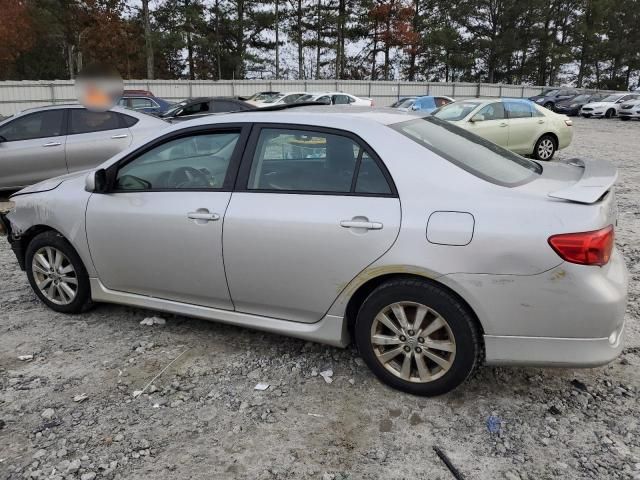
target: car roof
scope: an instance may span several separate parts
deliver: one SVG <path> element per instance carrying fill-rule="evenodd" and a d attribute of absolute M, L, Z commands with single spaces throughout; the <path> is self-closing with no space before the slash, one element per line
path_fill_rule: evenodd
<path fill-rule="evenodd" d="M 62 103 L 60 104 L 56 104 L 30 108 L 19 111 L 13 116 L 16 117 L 21 116 L 25 114 L 41 111 L 53 110 L 65 108 L 67 109 L 71 108 L 76 109 L 85 109 L 85 107 L 78 103 Z M 121 107 L 116 105 L 108 110 L 136 117 L 146 118 L 150 116 L 148 114 L 131 109 Z"/>
<path fill-rule="evenodd" d="M 355 120 L 376 123 L 384 125 L 389 125 L 417 118 L 429 116 L 425 113 L 416 113 L 408 114 L 389 107 L 374 108 L 366 106 L 361 107 L 355 106 L 335 106 L 313 105 L 275 111 L 258 109 L 249 111 L 212 114 L 195 119 L 186 121 L 176 125 L 182 128 L 186 126 L 196 126 L 221 123 L 269 123 L 323 125 L 330 126 L 333 119 L 353 118 Z"/>

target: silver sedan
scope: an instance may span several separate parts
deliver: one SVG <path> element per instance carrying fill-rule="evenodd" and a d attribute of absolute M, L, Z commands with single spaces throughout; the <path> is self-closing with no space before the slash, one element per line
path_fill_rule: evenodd
<path fill-rule="evenodd" d="M 540 164 L 517 155 L 435 117 L 411 117 L 392 110 L 305 108 L 276 112 L 247 112 L 214 116 L 183 123 L 117 155 L 94 171 L 49 180 L 14 194 L 15 208 L 2 218 L 9 241 L 36 294 L 50 309 L 77 314 L 97 302 L 112 302 L 224 322 L 343 347 L 353 339 L 366 363 L 383 382 L 412 394 L 437 395 L 457 387 L 480 365 L 596 366 L 612 361 L 622 349 L 628 271 L 614 243 L 616 169 L 605 160 L 577 160 Z"/>
<path fill-rule="evenodd" d="M 91 112 L 79 105 L 52 105 L 23 111 L 8 119 L 0 121 L 0 190 L 14 190 L 56 176 L 94 167 L 138 141 L 167 127 L 167 123 L 159 119 L 143 113 L 117 107 L 108 112 Z"/>

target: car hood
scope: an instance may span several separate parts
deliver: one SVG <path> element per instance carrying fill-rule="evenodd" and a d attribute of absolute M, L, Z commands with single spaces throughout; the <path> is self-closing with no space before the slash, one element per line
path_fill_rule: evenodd
<path fill-rule="evenodd" d="M 587 107 L 594 108 L 605 107 L 610 106 L 616 104 L 613 102 L 592 102 L 594 103 L 589 103 L 582 106 Z"/>
<path fill-rule="evenodd" d="M 53 190 L 66 181 L 86 175 L 91 170 L 89 169 L 63 175 L 49 179 L 43 181 L 24 188 L 13 194 L 10 198 L 17 196 Z"/>

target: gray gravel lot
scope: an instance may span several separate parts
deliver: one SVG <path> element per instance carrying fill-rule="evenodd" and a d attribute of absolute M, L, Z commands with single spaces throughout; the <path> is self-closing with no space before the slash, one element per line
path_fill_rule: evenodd
<path fill-rule="evenodd" d="M 575 142 L 559 156 L 608 157 L 621 168 L 617 191 L 620 213 L 617 241 L 624 254 L 632 276 L 627 317 L 627 344 L 622 357 L 605 367 L 590 370 L 485 368 L 458 390 L 436 399 L 419 398 L 393 391 L 377 382 L 352 349 L 342 350 L 288 338 L 176 316 L 166 316 L 166 325 L 140 326 L 140 321 L 153 312 L 105 304 L 82 316 L 67 316 L 49 311 L 36 299 L 5 241 L 0 247 L 0 478 L 153 479 L 215 478 L 220 479 L 453 479 L 431 447 L 440 446 L 468 479 L 640 479 L 640 308 L 639 304 L 640 276 L 640 122 L 575 119 Z M 138 398 L 132 397 L 177 356 L 177 360 Z M 486 421 L 491 414 L 502 419 L 499 433 L 489 433 Z M 319 373 L 332 369 L 332 383 L 327 383 Z M 253 390 L 259 382 L 271 384 L 266 391 Z M 33 355 L 33 361 L 19 361 L 20 355 Z M 80 394 L 86 394 L 86 401 L 73 401 Z"/>

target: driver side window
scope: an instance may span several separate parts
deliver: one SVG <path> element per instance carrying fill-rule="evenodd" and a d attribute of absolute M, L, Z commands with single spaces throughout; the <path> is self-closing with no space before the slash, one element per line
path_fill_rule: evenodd
<path fill-rule="evenodd" d="M 211 189 L 223 189 L 225 177 L 241 132 L 225 132 L 195 135 L 175 139 L 159 145 L 144 153 L 119 169 L 117 173 L 115 191 Z"/>

